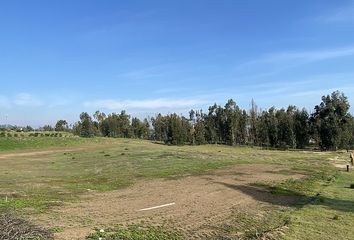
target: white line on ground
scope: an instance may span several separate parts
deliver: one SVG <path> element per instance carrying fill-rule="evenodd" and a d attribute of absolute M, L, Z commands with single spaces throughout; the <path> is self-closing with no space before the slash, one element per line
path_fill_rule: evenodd
<path fill-rule="evenodd" d="M 173 202 L 174 203 L 170 203 L 157 206 L 146 208 L 138 210 L 139 211 L 146 211 L 155 209 L 160 208 L 171 206 L 176 204 Z"/>

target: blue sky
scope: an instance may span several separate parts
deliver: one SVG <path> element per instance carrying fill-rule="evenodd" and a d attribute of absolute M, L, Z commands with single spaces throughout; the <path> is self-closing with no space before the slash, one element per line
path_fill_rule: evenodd
<path fill-rule="evenodd" d="M 343 91 L 348 97 L 350 103 L 354 106 L 354 1 L 297 0 L 259 1 L 216 0 L 126 1 L 71 0 L 63 1 L 0 1 L 0 125 L 4 122 L 21 125 L 33 125 L 54 124 L 57 119 L 66 119 L 70 122 L 76 121 L 80 112 L 85 111 L 92 113 L 97 109 L 107 112 L 119 112 L 125 108 L 131 115 L 142 117 L 159 112 L 187 113 L 189 109 L 205 109 L 215 102 L 223 105 L 227 99 L 232 98 L 243 108 L 249 108 L 252 97 L 259 107 L 264 109 L 274 106 L 278 108 L 292 104 L 312 110 L 320 101 L 320 97 L 335 90 Z"/>

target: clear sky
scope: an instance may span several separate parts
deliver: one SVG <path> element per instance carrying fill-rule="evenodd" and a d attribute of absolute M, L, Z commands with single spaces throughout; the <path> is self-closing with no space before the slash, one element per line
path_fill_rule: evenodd
<path fill-rule="evenodd" d="M 320 103 L 320 97 L 335 90 L 343 91 L 354 107 L 354 1 L 312 0 L 266 0 L 250 1 L 232 0 L 147 0 L 112 1 L 86 0 L 23 1 L 7 0 L 0 1 L 0 124 L 5 122 L 18 125 L 33 125 L 52 124 L 59 119 L 65 119 L 71 122 L 76 121 L 81 111 L 92 113 L 98 109 L 105 112 L 119 112 L 124 108 L 132 115 L 141 117 L 159 112 L 187 113 L 189 109 L 205 109 L 215 102 L 223 105 L 227 99 L 232 98 L 243 108 L 248 108 L 252 97 L 263 110 L 272 106 L 279 108 L 292 104 L 312 110 L 315 105 Z"/>

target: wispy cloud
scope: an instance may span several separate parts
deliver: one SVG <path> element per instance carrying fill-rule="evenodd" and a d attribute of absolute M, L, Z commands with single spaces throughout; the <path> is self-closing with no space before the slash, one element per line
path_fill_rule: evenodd
<path fill-rule="evenodd" d="M 353 56 L 354 54 L 354 45 L 349 47 L 342 48 L 332 49 L 319 50 L 309 51 L 285 52 L 272 54 L 269 55 L 264 57 L 263 61 L 268 62 L 280 61 L 299 60 L 306 62 L 320 61 L 330 59 L 349 56 Z"/>
<path fill-rule="evenodd" d="M 14 104 L 19 106 L 34 107 L 43 106 L 44 104 L 40 99 L 35 96 L 28 93 L 20 93 L 16 95 L 14 99 Z"/>
<path fill-rule="evenodd" d="M 206 100 L 198 98 L 187 98 L 177 99 L 161 98 L 156 99 L 136 100 L 117 100 L 111 99 L 97 100 L 84 102 L 84 106 L 86 107 L 100 109 L 116 110 L 129 109 L 136 109 L 147 110 L 162 109 L 167 108 L 173 110 L 179 109 L 188 108 L 199 106 L 208 102 Z"/>
<path fill-rule="evenodd" d="M 234 70 L 237 77 L 248 78 L 262 78 L 276 75 L 286 70 L 293 68 L 298 67 L 305 64 L 310 64 L 328 60 L 338 59 L 346 57 L 354 57 L 354 46 L 346 46 L 348 47 L 326 49 L 322 49 L 299 51 L 287 51 L 270 53 L 262 55 L 252 60 L 250 60 L 236 66 Z"/>
<path fill-rule="evenodd" d="M 238 68 L 241 68 L 245 66 L 264 63 L 264 64 L 269 63 L 283 63 L 287 61 L 299 61 L 303 63 L 313 62 L 316 61 L 320 61 L 337 58 L 349 56 L 354 56 L 354 46 L 350 46 L 348 47 L 329 49 L 318 50 L 298 51 L 289 51 L 272 53 L 261 56 L 255 60 L 252 60 L 240 65 Z"/>
<path fill-rule="evenodd" d="M 330 12 L 327 13 L 317 17 L 314 19 L 318 22 L 327 23 L 334 23 L 353 22 L 354 24 L 354 5 L 352 2 L 352 4 L 335 9 Z"/>

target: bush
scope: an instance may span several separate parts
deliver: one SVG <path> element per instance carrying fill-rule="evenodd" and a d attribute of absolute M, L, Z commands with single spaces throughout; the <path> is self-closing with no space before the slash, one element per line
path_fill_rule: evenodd
<path fill-rule="evenodd" d="M 0 137 L 5 137 L 6 135 L 6 133 L 4 132 L 0 132 Z"/>
<path fill-rule="evenodd" d="M 354 189 L 354 183 L 352 183 L 351 185 L 350 183 L 350 188 L 353 189 Z"/>

